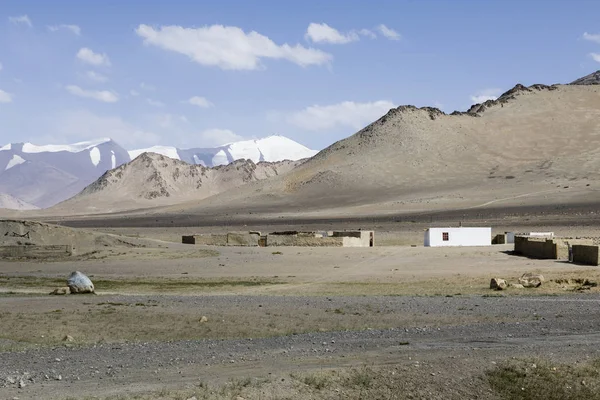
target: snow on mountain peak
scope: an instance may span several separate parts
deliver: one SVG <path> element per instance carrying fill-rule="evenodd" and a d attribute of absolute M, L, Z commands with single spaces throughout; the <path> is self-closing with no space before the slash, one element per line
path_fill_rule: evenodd
<path fill-rule="evenodd" d="M 90 149 L 105 143 L 111 142 L 113 140 L 109 138 L 103 138 L 98 140 L 86 141 L 64 145 L 37 145 L 30 143 L 23 143 L 22 152 L 27 153 L 57 152 L 65 151 L 75 153 Z"/>
<path fill-rule="evenodd" d="M 5 168 L 5 170 L 7 170 L 17 165 L 19 165 L 26 162 L 26 160 L 21 157 L 20 156 L 15 154 L 8 163 Z"/>
<path fill-rule="evenodd" d="M 48 145 L 37 145 L 30 143 L 13 143 L 2 147 L 0 154 L 0 193 L 4 193 L 39 207 L 48 207 L 77 193 L 86 186 L 97 179 L 102 173 L 117 166 L 130 161 L 128 152 L 109 138 L 101 139 L 61 145 L 52 144 Z"/>
<path fill-rule="evenodd" d="M 129 152 L 130 157 L 132 160 L 136 158 L 143 153 L 147 152 L 160 154 L 166 156 L 170 158 L 179 160 L 180 159 L 177 148 L 170 146 L 162 146 L 158 145 L 152 147 L 143 149 L 131 150 Z"/>
<path fill-rule="evenodd" d="M 39 208 L 20 199 L 5 193 L 0 193 L 0 208 L 16 210 L 34 210 Z"/>
<path fill-rule="evenodd" d="M 160 154 L 175 159 L 181 160 L 191 164 L 198 164 L 210 167 L 228 164 L 236 160 L 243 159 L 249 159 L 256 163 L 263 161 L 272 162 L 287 160 L 297 160 L 311 157 L 317 153 L 317 151 L 312 150 L 286 137 L 279 135 L 273 135 L 259 139 L 252 139 L 229 143 L 219 146 L 211 148 L 199 148 L 181 149 L 169 146 L 154 146 L 150 148 L 133 150 L 128 152 L 132 160 L 145 152 L 150 152 Z"/>

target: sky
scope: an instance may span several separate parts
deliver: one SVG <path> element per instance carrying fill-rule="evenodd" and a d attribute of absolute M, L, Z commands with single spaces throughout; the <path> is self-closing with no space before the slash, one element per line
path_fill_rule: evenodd
<path fill-rule="evenodd" d="M 166 144 L 183 148 L 204 147 L 279 134 L 318 150 L 352 134 L 398 105 L 435 106 L 446 112 L 468 109 L 474 103 L 496 97 L 516 84 L 567 83 L 600 69 L 600 1 L 516 0 L 430 0 L 360 1 L 356 0 L 252 1 L 160 1 L 0 0 L 0 145 L 11 142 L 44 144 L 75 143 L 109 136 L 128 150 Z"/>

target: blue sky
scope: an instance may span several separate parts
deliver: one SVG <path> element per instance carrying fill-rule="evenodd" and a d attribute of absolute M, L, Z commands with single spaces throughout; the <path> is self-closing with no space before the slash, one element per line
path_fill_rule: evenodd
<path fill-rule="evenodd" d="M 390 107 L 405 104 L 437 106 L 448 112 L 467 109 L 474 101 L 496 96 L 518 83 L 566 83 L 600 68 L 600 1 L 481 1 L 251 1 L 60 1 L 0 0 L 0 142 L 68 143 L 109 136 L 130 150 L 159 144 L 186 147 L 212 146 L 236 140 L 281 134 L 317 150 L 351 134 L 385 113 Z"/>

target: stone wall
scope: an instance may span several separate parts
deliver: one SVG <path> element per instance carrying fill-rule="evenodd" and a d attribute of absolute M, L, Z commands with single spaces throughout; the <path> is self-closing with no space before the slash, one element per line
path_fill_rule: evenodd
<path fill-rule="evenodd" d="M 315 247 L 369 247 L 374 245 L 374 231 L 349 231 L 315 232 L 300 232 L 296 231 L 276 232 L 262 236 L 260 232 L 251 231 L 249 232 L 230 232 L 226 234 L 208 234 L 190 235 L 182 236 L 182 243 L 202 245 L 231 246 L 292 246 Z"/>
<path fill-rule="evenodd" d="M 206 245 L 223 246 L 227 246 L 227 234 L 201 234 L 199 235 L 191 235 L 182 237 L 182 243 L 187 244 Z"/>
<path fill-rule="evenodd" d="M 317 247 L 343 247 L 345 237 L 321 237 L 298 235 L 290 235 L 268 234 L 266 240 L 267 247 L 275 246 L 294 246 Z"/>
<path fill-rule="evenodd" d="M 596 266 L 600 265 L 599 254 L 599 246 L 595 245 L 572 245 L 573 263 Z"/>
<path fill-rule="evenodd" d="M 72 255 L 72 246 L 68 245 L 15 245 L 11 246 L 0 246 L 0 258 L 58 258 L 70 256 Z"/>
<path fill-rule="evenodd" d="M 515 236 L 515 253 L 528 257 L 538 259 L 548 259 L 569 260 L 569 246 L 578 245 L 590 245 L 594 243 L 591 239 L 571 238 L 551 238 L 522 236 Z"/>
<path fill-rule="evenodd" d="M 534 237 L 518 236 L 515 239 L 515 247 L 514 249 L 515 253 L 528 257 L 538 259 L 555 259 L 556 257 L 555 246 L 552 240 L 548 240 L 545 238 Z"/>
<path fill-rule="evenodd" d="M 506 244 L 507 242 L 507 235 L 505 234 L 498 234 L 492 239 L 492 243 L 493 245 L 498 244 Z"/>
<path fill-rule="evenodd" d="M 258 246 L 260 237 L 261 236 L 259 232 L 231 232 L 227 234 L 227 246 Z"/>
<path fill-rule="evenodd" d="M 330 236 L 335 237 L 343 237 L 343 247 L 370 247 L 374 246 L 374 231 L 333 231 Z M 373 235 L 373 241 L 371 244 L 371 238 Z"/>

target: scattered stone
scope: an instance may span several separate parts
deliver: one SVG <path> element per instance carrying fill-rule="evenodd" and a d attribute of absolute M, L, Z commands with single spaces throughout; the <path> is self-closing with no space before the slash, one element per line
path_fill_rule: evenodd
<path fill-rule="evenodd" d="M 74 340 L 74 338 L 72 336 L 68 335 L 66 335 L 63 339 L 63 341 L 69 342 L 73 342 Z"/>
<path fill-rule="evenodd" d="M 503 290 L 507 288 L 508 287 L 507 283 L 504 279 L 498 278 L 492 278 L 490 282 L 490 289 L 499 290 Z"/>
<path fill-rule="evenodd" d="M 598 286 L 598 283 L 596 281 L 588 280 L 590 279 L 585 279 L 583 285 L 583 286 L 596 287 Z"/>
<path fill-rule="evenodd" d="M 200 323 L 204 323 L 208 322 L 208 318 L 206 316 L 202 316 L 200 320 Z"/>
<path fill-rule="evenodd" d="M 536 288 L 540 286 L 541 286 L 544 281 L 544 277 L 542 275 L 538 274 L 529 273 L 525 273 L 518 279 L 519 283 L 523 285 L 526 288 Z"/>
<path fill-rule="evenodd" d="M 197 397 L 195 396 L 192 397 L 187 399 L 188 400 L 197 400 Z"/>
<path fill-rule="evenodd" d="M 25 382 L 21 379 L 20 378 L 18 385 L 19 388 L 22 388 L 26 386 Z"/>
<path fill-rule="evenodd" d="M 67 285 L 69 286 L 70 292 L 74 294 L 89 293 L 94 293 L 95 289 L 93 284 L 91 280 L 84 274 L 78 271 L 73 271 L 70 275 L 67 281 Z"/>
<path fill-rule="evenodd" d="M 517 289 L 521 289 L 525 287 L 522 284 L 518 283 L 515 284 L 511 284 L 510 286 Z"/>
<path fill-rule="evenodd" d="M 70 294 L 70 289 L 67 285 L 66 287 L 59 287 L 55 288 L 52 292 L 48 293 L 51 295 L 65 295 Z"/>

